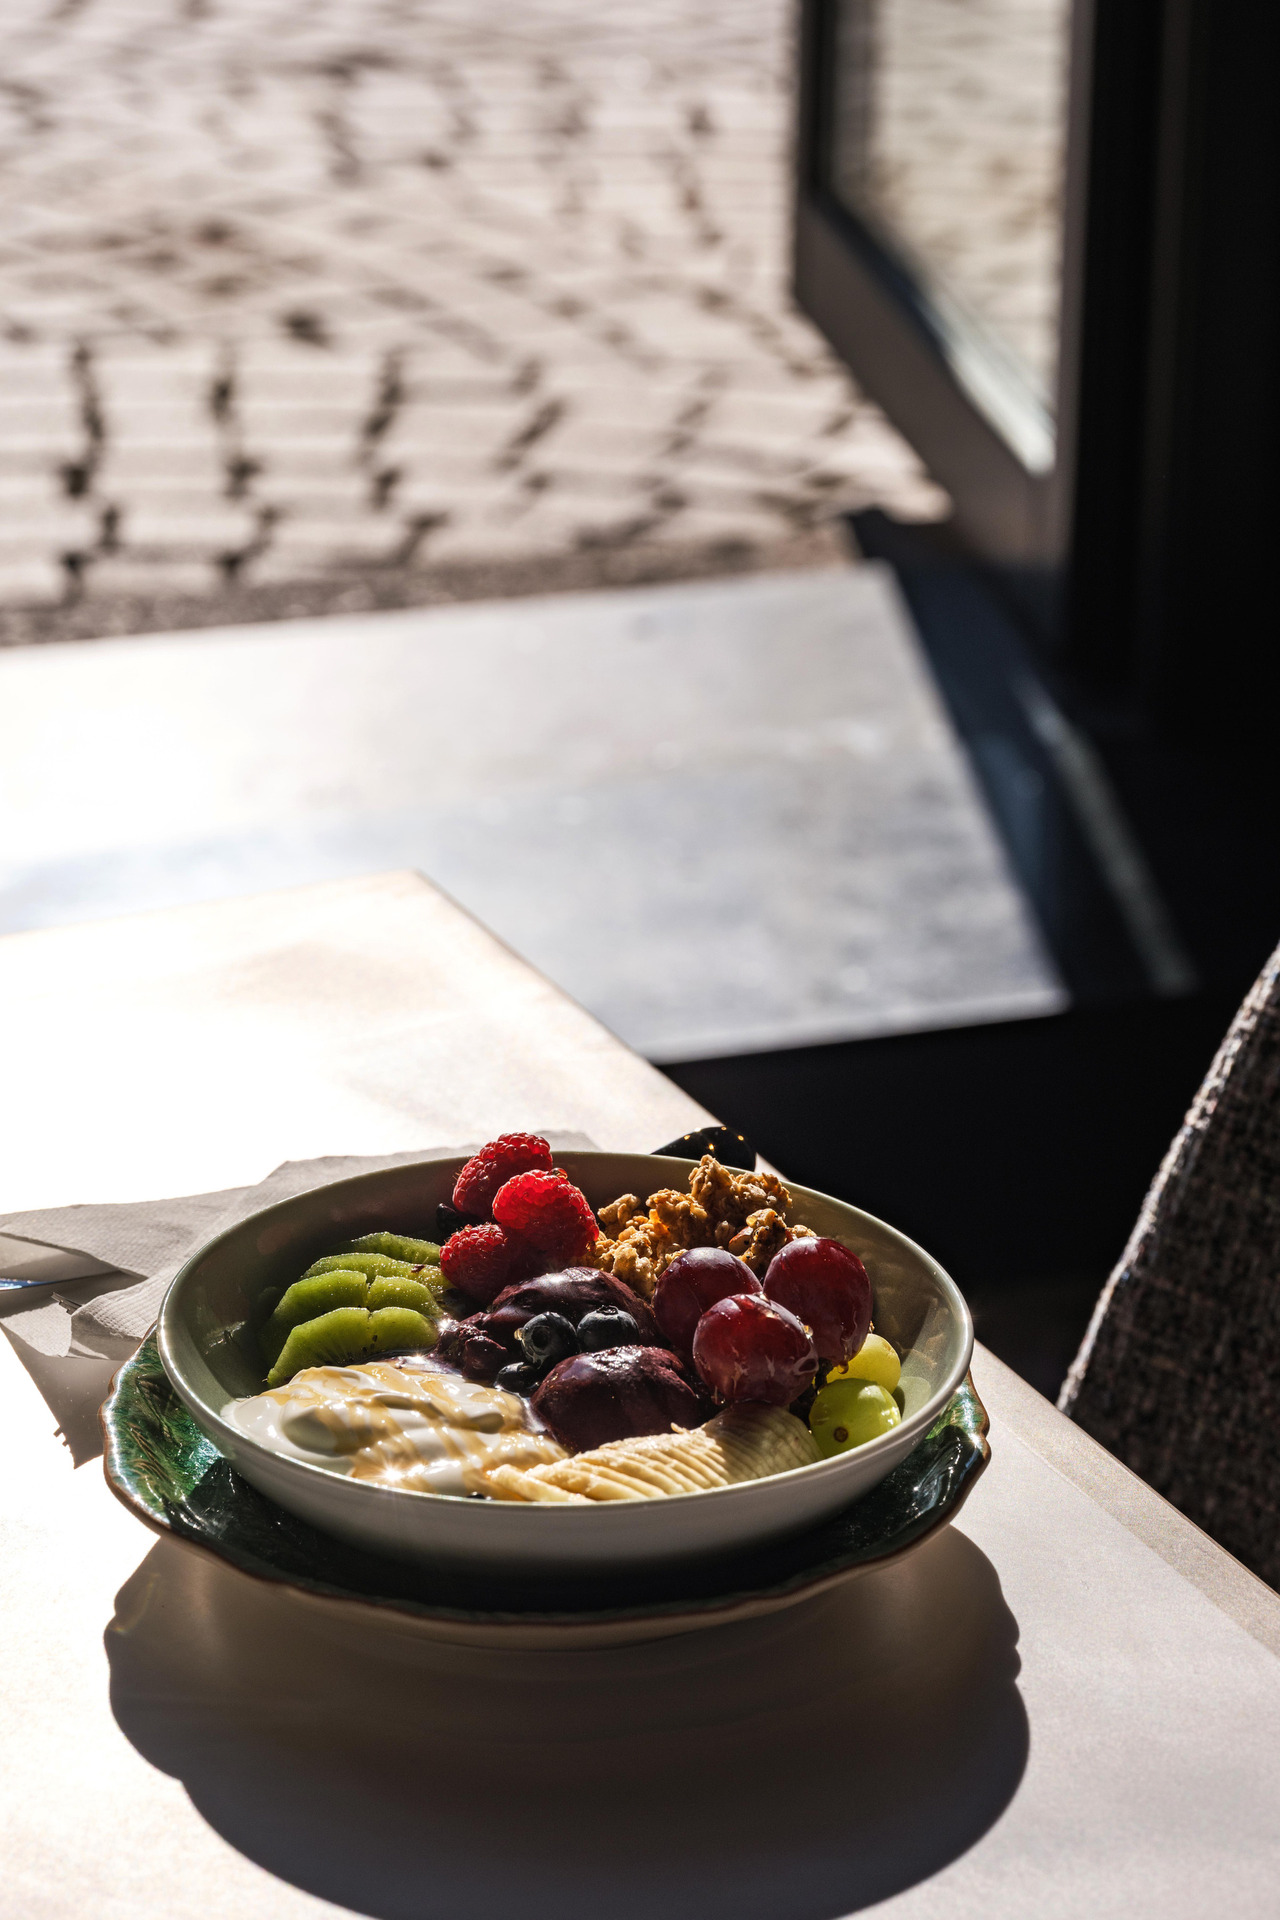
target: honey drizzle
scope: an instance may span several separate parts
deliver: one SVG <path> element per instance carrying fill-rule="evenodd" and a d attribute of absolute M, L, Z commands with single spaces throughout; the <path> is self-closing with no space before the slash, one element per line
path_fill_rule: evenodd
<path fill-rule="evenodd" d="M 442 1459 L 457 1464 L 466 1492 L 487 1493 L 484 1475 L 496 1465 L 508 1464 L 526 1468 L 565 1459 L 564 1450 L 536 1424 L 527 1404 L 517 1396 L 419 1366 L 410 1371 L 389 1362 L 372 1361 L 356 1367 L 324 1367 L 304 1370 L 286 1385 L 257 1397 L 278 1404 L 289 1415 L 312 1413 L 330 1444 L 309 1449 L 349 1458 L 352 1479 L 412 1490 L 434 1491 Z M 395 1416 L 397 1412 L 415 1412 L 429 1422 L 438 1453 L 426 1457 Z"/>

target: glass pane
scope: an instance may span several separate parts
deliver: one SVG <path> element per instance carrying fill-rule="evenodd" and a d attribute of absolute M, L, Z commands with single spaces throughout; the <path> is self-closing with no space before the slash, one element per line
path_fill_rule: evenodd
<path fill-rule="evenodd" d="M 830 184 L 840 199 L 908 269 L 959 360 L 961 377 L 1012 438 L 1035 440 L 1034 416 L 1038 414 L 1052 460 L 1052 419 L 1058 348 L 1063 183 L 1070 0 L 838 0 Z"/>

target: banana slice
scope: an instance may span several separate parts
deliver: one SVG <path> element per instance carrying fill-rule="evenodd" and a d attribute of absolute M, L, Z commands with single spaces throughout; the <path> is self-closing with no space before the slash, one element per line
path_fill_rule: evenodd
<path fill-rule="evenodd" d="M 594 1502 L 641 1499 L 715 1489 L 762 1478 L 817 1462 L 821 1455 L 804 1423 L 783 1409 L 752 1405 L 727 1408 L 698 1429 L 615 1441 L 576 1456 L 522 1470 L 505 1464 L 483 1472 L 484 1487 L 492 1496 L 502 1500 Z"/>

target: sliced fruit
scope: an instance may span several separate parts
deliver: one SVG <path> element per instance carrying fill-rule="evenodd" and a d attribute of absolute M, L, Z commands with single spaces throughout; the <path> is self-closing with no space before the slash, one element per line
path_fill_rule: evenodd
<path fill-rule="evenodd" d="M 369 1314 L 367 1353 L 380 1353 L 431 1348 L 435 1346 L 438 1336 L 434 1322 L 422 1314 L 402 1306 L 386 1306 Z"/>
<path fill-rule="evenodd" d="M 371 1317 L 366 1309 L 348 1306 L 336 1309 L 295 1327 L 290 1331 L 277 1360 L 267 1377 L 268 1388 L 280 1387 L 303 1368 L 346 1364 L 361 1357 L 368 1349 Z"/>
<path fill-rule="evenodd" d="M 771 1476 L 815 1463 L 816 1449 L 802 1422 L 781 1408 L 747 1405 L 727 1409 L 692 1431 L 672 1431 L 665 1425 L 578 1451 L 575 1457 L 525 1470 L 507 1465 L 490 1470 L 486 1482 L 498 1499 L 541 1501 L 549 1498 L 612 1501 L 699 1492 Z"/>
<path fill-rule="evenodd" d="M 868 1333 L 862 1347 L 844 1366 L 831 1370 L 826 1376 L 828 1384 L 846 1378 L 872 1380 L 892 1395 L 898 1385 L 901 1368 L 897 1353 L 887 1339 L 875 1333 Z"/>
<path fill-rule="evenodd" d="M 898 1426 L 902 1416 L 891 1394 L 883 1387 L 871 1380 L 843 1379 L 823 1387 L 815 1397 L 809 1415 L 810 1430 L 820 1453 L 828 1459 L 863 1444 Z"/>
<path fill-rule="evenodd" d="M 415 1278 L 399 1276 L 375 1278 L 370 1284 L 366 1303 L 370 1311 L 391 1307 L 408 1308 L 428 1318 L 434 1318 L 440 1309 L 436 1294 L 430 1286 Z"/>
<path fill-rule="evenodd" d="M 352 1241 L 349 1250 L 353 1252 L 381 1254 L 416 1265 L 426 1264 L 439 1265 L 441 1248 L 438 1243 L 404 1236 L 384 1231 L 379 1231 L 362 1236 Z"/>
<path fill-rule="evenodd" d="M 301 1278 L 307 1279 L 326 1272 L 341 1270 L 355 1270 L 364 1274 L 370 1279 L 386 1276 L 417 1276 L 422 1265 L 382 1254 L 372 1253 L 350 1252 L 323 1257 L 313 1262 Z"/>
<path fill-rule="evenodd" d="M 335 1270 L 324 1274 L 300 1280 L 289 1287 L 260 1331 L 259 1342 L 263 1356 L 269 1366 L 278 1360 L 292 1329 L 336 1309 L 362 1307 L 366 1304 L 368 1285 L 365 1276 L 357 1271 Z"/>

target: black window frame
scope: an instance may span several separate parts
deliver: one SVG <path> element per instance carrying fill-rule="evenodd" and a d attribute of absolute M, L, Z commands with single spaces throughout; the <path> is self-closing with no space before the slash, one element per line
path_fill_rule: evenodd
<path fill-rule="evenodd" d="M 1022 603 L 1057 666 L 1093 686 L 1135 699 L 1158 724 L 1229 747 L 1280 745 L 1273 579 L 1276 444 L 1280 443 L 1280 11 L 1270 0 L 1075 0 L 1071 22 L 1056 454 L 1052 473 L 1031 473 L 959 381 L 918 287 L 827 186 L 836 0 L 800 0 L 794 222 L 794 290 L 798 302 L 952 495 L 957 539 L 979 562 L 1041 583 Z"/>

